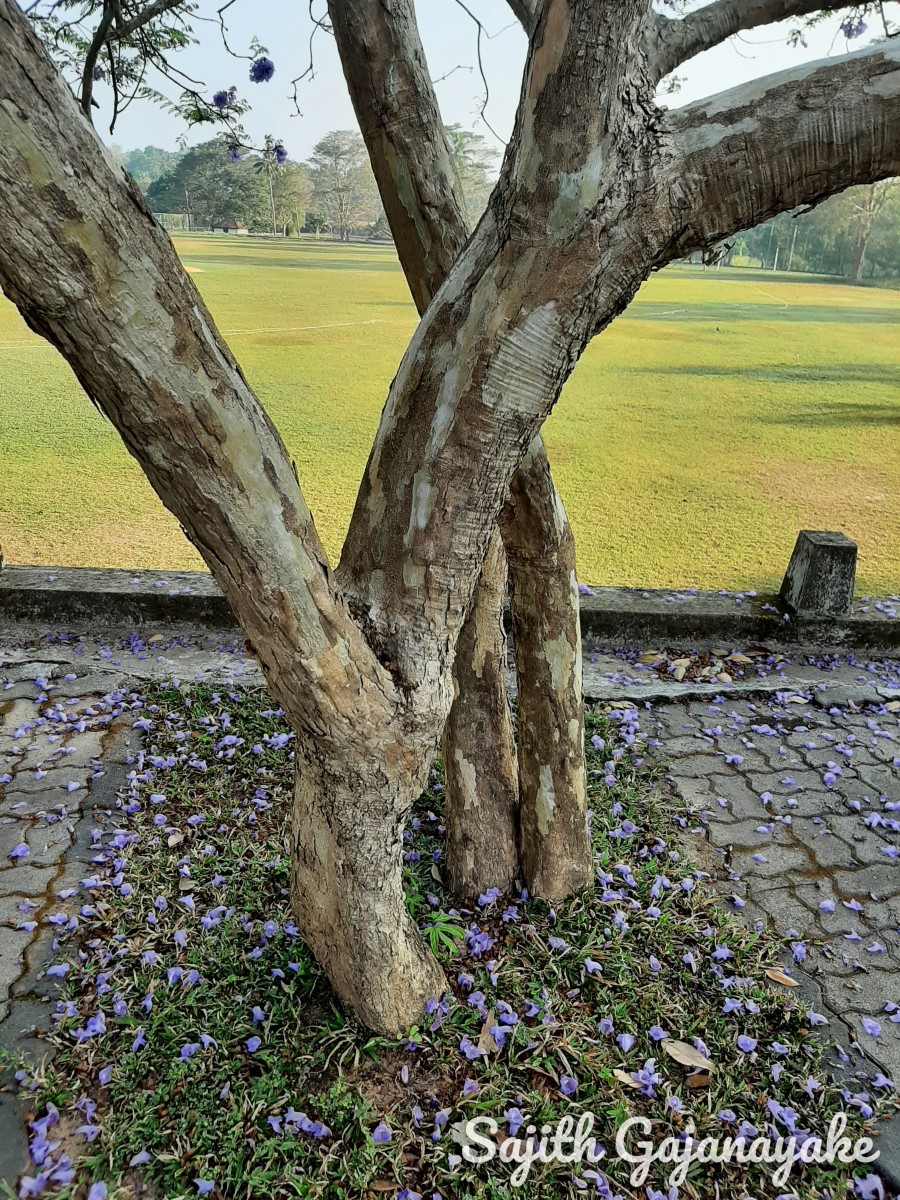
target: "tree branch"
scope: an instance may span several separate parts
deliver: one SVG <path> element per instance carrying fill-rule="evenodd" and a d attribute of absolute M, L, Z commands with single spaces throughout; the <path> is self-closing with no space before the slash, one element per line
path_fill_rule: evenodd
<path fill-rule="evenodd" d="M 82 110 L 89 121 L 93 121 L 91 112 L 94 72 L 101 51 L 107 39 L 107 35 L 118 10 L 117 0 L 105 0 L 101 19 L 94 34 L 86 56 L 83 69 L 80 102 Z"/>
<path fill-rule="evenodd" d="M 352 744 L 361 709 L 389 724 L 404 701 L 351 618 L 345 600 L 335 584 L 285 446 L 246 381 L 164 231 L 158 227 L 131 178 L 114 166 L 15 0 L 0 0 L 0 193 L 0 285 L 32 329 L 60 349 L 90 398 L 113 424 L 165 505 L 187 530 L 256 648 L 273 692 L 301 733 L 335 744 Z M 48 255 L 48 227 L 53 230 L 53 253 Z"/>
<path fill-rule="evenodd" d="M 652 32 L 656 42 L 654 55 L 657 77 L 661 79 L 689 59 L 721 43 L 740 31 L 819 11 L 825 6 L 822 0 L 716 0 L 709 4 L 680 18 L 672 18 L 657 13 Z"/>
<path fill-rule="evenodd" d="M 676 140 L 669 193 L 674 237 L 664 251 L 664 262 L 684 256 L 799 205 L 811 205 L 854 184 L 871 183 L 900 173 L 900 43 L 882 43 L 835 61 L 821 61 L 769 76 L 675 111 L 668 117 Z"/>
<path fill-rule="evenodd" d="M 127 22 L 118 23 L 109 40 L 120 40 L 129 36 L 157 17 L 184 4 L 186 0 L 156 0 Z"/>
<path fill-rule="evenodd" d="M 420 315 L 424 312 L 467 241 L 469 232 L 460 185 L 449 151 L 436 95 L 430 78 L 418 30 L 413 0 L 397 0 L 388 7 L 379 0 L 329 0 L 328 9 L 347 84 L 402 266 Z"/>
<path fill-rule="evenodd" d="M 539 0 L 506 0 L 513 13 L 522 25 L 526 33 L 530 35 L 536 21 L 539 7 Z"/>

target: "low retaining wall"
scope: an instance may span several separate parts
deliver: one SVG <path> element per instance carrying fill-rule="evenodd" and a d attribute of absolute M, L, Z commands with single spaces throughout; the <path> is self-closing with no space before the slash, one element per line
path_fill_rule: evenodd
<path fill-rule="evenodd" d="M 596 587 L 581 597 L 581 619 L 584 638 L 594 643 L 651 647 L 676 645 L 736 647 L 754 644 L 857 648 L 888 653 L 900 651 L 900 598 L 856 604 L 848 617 L 807 617 L 791 614 L 780 597 L 703 591 Z M 219 588 L 206 572 L 171 572 L 81 568 L 7 567 L 0 569 L 0 617 L 38 623 L 57 629 L 86 624 L 134 627 L 179 624 L 213 628 L 235 627 L 235 619 Z"/>

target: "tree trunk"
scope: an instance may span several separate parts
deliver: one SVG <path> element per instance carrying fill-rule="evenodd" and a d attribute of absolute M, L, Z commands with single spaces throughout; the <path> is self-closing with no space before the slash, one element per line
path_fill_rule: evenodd
<path fill-rule="evenodd" d="M 365 1025 L 377 1032 L 394 1035 L 418 1021 L 427 1000 L 439 996 L 446 987 L 446 979 L 406 910 L 402 881 L 402 837 L 406 814 L 422 787 L 421 771 L 392 778 L 385 763 L 376 760 L 360 769 L 343 759 L 336 768 L 326 767 L 298 747 L 291 841 L 293 910 L 305 940 L 339 996 Z M 362 730 L 359 743 L 365 747 L 371 744 Z"/>
<path fill-rule="evenodd" d="M 513 734 L 506 689 L 506 638 L 502 620 L 506 581 L 506 565 L 500 534 L 494 533 L 467 620 L 461 629 L 454 668 L 454 698 L 442 740 L 446 801 L 446 878 L 453 894 L 467 901 L 494 886 L 506 893 L 518 875 L 517 835 L 519 786 Z"/>
<path fill-rule="evenodd" d="M 508 501 L 500 519 L 509 564 L 511 613 L 517 673 L 521 859 L 525 882 L 532 893 L 550 901 L 564 899 L 593 880 L 593 866 L 586 808 L 581 649 L 578 589 L 575 570 L 575 543 L 562 504 L 553 486 L 543 446 L 536 439 L 513 478 Z"/>
<path fill-rule="evenodd" d="M 329 11 L 347 82 L 403 268 L 419 313 L 423 315 L 469 237 L 464 201 L 428 71 L 411 0 L 396 0 L 388 7 L 379 0 L 329 0 Z M 495 572 L 506 572 L 501 550 L 493 542 L 467 621 L 460 635 L 454 665 L 454 703 L 443 738 L 446 790 L 448 880 L 453 892 L 466 899 L 493 886 L 506 888 L 516 877 L 516 821 L 510 807 L 519 800 L 515 748 L 506 698 L 506 650 L 501 624 L 502 585 Z M 555 754 L 553 727 L 535 728 L 532 751 L 546 762 Z M 522 675 L 532 660 L 527 613 L 521 613 L 521 645 L 526 648 L 516 667 Z M 547 469 L 533 474 L 549 490 L 545 503 L 564 515 Z M 559 607 L 558 618 L 567 612 L 572 625 L 565 635 L 573 645 L 578 639 L 578 610 Z M 552 590 L 554 595 L 567 594 L 570 584 L 566 571 Z M 560 697 L 560 709 L 581 701 L 580 677 L 574 698 Z M 547 527 L 554 540 L 543 557 L 548 562 L 555 551 L 560 531 Z M 529 27 L 534 13 L 522 2 L 518 15 Z M 558 872 L 562 877 L 569 870 L 568 853 Z M 545 754 L 538 747 L 541 736 L 550 740 Z M 511 509 L 506 520 L 514 524 L 517 515 Z M 532 452 L 546 461 L 542 448 Z"/>

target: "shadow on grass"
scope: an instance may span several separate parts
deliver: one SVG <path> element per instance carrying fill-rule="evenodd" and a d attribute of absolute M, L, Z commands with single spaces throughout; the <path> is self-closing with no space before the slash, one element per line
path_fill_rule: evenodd
<path fill-rule="evenodd" d="M 645 374 L 744 379 L 780 384 L 825 384 L 832 385 L 836 383 L 884 385 L 894 387 L 900 386 L 900 368 L 884 364 L 829 364 L 820 368 L 789 364 L 743 368 L 702 364 L 634 368 L 634 374 Z M 887 414 L 893 414 L 893 420 L 900 420 L 900 400 L 896 404 L 864 405 L 858 407 L 881 408 Z M 841 404 L 843 409 L 854 405 Z"/>

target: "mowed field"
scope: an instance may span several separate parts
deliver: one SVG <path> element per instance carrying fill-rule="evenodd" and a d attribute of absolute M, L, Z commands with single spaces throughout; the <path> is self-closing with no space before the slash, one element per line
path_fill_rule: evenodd
<path fill-rule="evenodd" d="M 590 345 L 544 430 L 555 476 L 577 535 L 580 578 L 590 582 L 656 586 L 764 587 L 779 581 L 799 528 L 841 529 L 860 543 L 859 589 L 900 591 L 900 293 L 793 280 L 768 273 L 678 267 L 651 278 L 624 316 Z M 176 246 L 211 311 L 290 449 L 326 548 L 336 558 L 387 390 L 417 319 L 391 248 L 201 236 L 179 239 Z M 110 425 L 94 410 L 58 353 L 28 331 L 13 307 L 0 297 L 0 539 L 7 562 L 166 568 L 201 566 L 200 560 L 152 492 Z"/>

